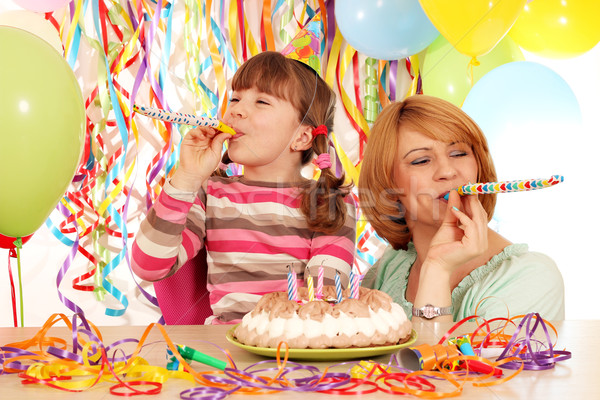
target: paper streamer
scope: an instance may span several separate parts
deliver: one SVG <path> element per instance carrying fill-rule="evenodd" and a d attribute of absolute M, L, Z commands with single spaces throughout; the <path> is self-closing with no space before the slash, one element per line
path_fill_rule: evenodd
<path fill-rule="evenodd" d="M 354 141 L 359 144 L 358 154 L 346 153 L 333 132 L 332 145 L 336 150 L 337 172 L 343 164 L 347 177 L 357 182 L 362 154 L 372 122 L 381 108 L 382 99 L 399 100 L 402 92 L 396 86 L 404 62 L 367 60 L 364 65 L 368 68 L 363 80 L 359 75 L 362 71 L 359 54 L 345 43 L 335 26 L 334 2 L 283 0 L 263 5 L 258 14 L 247 12 L 244 1 L 228 2 L 188 0 L 184 2 L 73 0 L 65 10 L 45 14 L 45 18 L 56 27 L 65 46 L 65 57 L 79 78 L 80 71 L 76 68 L 90 52 L 82 46 L 88 46 L 99 56 L 97 82 L 86 82 L 91 91 L 85 101 L 87 114 L 94 117 L 86 120 L 86 143 L 81 165 L 62 203 L 69 213 L 58 208 L 47 224 L 56 238 L 66 246 L 77 244 L 76 251 L 92 262 L 83 268 L 76 261 L 74 252 L 68 257 L 77 276 L 73 281 L 73 289 L 92 292 L 97 301 L 104 301 L 106 293 L 112 295 L 123 305 L 115 309 L 107 308 L 107 315 L 121 316 L 127 308 L 126 296 L 111 283 L 110 275 L 127 261 L 127 248 L 135 230 L 129 228 L 128 205 L 137 209 L 149 208 L 160 193 L 162 186 L 174 169 L 178 156 L 180 140 L 190 122 L 202 117 L 186 114 L 179 115 L 192 118 L 186 123 L 167 119 L 155 124 L 156 141 L 152 142 L 156 153 L 151 161 L 137 159 L 137 148 L 146 145 L 133 115 L 141 108 L 133 103 L 136 98 L 164 113 L 193 99 L 192 108 L 207 111 L 203 115 L 222 116 L 227 107 L 227 84 L 240 64 L 262 50 L 280 50 L 319 13 L 324 31 L 319 58 L 326 81 L 340 89 L 344 110 L 356 132 Z M 373 255 L 383 243 L 366 224 L 357 225 L 357 238 L 362 242 L 355 266 L 360 275 L 374 261 Z M 146 190 L 136 194 L 134 169 L 146 172 Z M 116 247 L 107 247 L 103 244 L 113 237 L 122 239 Z M 241 168 L 231 163 L 227 174 L 241 174 Z M 79 235 L 79 242 L 68 238 L 67 234 Z M 212 118 L 203 118 L 218 126 L 219 120 Z M 144 292 L 144 297 L 157 304 L 152 296 Z M 138 204 L 138 199 L 145 199 L 145 204 Z M 365 96 L 361 105 L 361 92 Z"/>
<path fill-rule="evenodd" d="M 230 127 L 224 124 L 217 119 L 194 116 L 196 115 L 174 112 L 168 112 L 164 110 L 141 106 L 134 104 L 133 109 L 135 112 L 158 120 L 180 124 L 204 127 L 212 127 L 223 132 L 230 133 L 231 135 L 235 135 L 235 131 Z"/>

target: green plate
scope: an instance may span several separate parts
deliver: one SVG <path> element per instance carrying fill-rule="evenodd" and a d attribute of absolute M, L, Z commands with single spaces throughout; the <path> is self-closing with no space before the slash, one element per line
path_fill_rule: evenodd
<path fill-rule="evenodd" d="M 412 345 L 416 341 L 417 335 L 413 329 L 409 340 L 403 343 L 395 345 L 360 348 L 345 348 L 339 349 L 335 348 L 323 349 L 289 349 L 289 359 L 298 360 L 326 361 L 343 360 L 374 357 L 375 356 L 393 353 L 401 349 Z M 226 337 L 228 341 L 234 345 L 252 353 L 272 358 L 276 358 L 277 348 L 270 348 L 250 346 L 241 343 L 234 337 L 234 332 L 237 325 L 235 325 L 227 332 Z"/>

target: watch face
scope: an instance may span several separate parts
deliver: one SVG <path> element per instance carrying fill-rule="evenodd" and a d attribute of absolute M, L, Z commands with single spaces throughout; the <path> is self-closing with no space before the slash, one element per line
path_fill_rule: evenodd
<path fill-rule="evenodd" d="M 427 306 L 423 307 L 423 314 L 424 318 L 430 319 L 435 317 L 439 315 L 438 314 L 436 311 L 435 307 L 430 305 L 425 305 Z"/>

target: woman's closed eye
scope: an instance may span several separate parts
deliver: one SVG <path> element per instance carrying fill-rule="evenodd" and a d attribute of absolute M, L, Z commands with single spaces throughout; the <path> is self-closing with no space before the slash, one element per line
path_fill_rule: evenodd
<path fill-rule="evenodd" d="M 411 165 L 419 166 L 420 165 L 426 165 L 431 161 L 431 157 L 420 157 L 412 161 L 411 160 Z M 456 150 L 451 152 L 449 155 L 452 158 L 459 158 L 468 156 L 470 154 L 466 151 L 460 150 Z"/>
<path fill-rule="evenodd" d="M 452 151 L 450 154 L 451 157 L 464 157 L 468 155 L 468 152 L 460 150 L 454 150 L 456 151 Z"/>
<path fill-rule="evenodd" d="M 411 165 L 424 165 L 426 164 L 431 160 L 427 157 L 421 157 L 416 159 L 412 161 L 411 160 Z"/>

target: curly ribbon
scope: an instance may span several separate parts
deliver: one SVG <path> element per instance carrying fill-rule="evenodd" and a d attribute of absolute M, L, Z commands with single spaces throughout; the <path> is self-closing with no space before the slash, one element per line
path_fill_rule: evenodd
<path fill-rule="evenodd" d="M 110 121 L 102 121 L 97 124 L 88 124 L 86 139 L 86 153 L 84 157 L 87 161 L 74 180 L 83 183 L 77 196 L 72 192 L 66 194 L 65 199 L 79 208 L 79 212 L 71 209 L 72 214 L 81 228 L 80 238 L 90 233 L 96 256 L 80 246 L 78 250 L 94 264 L 94 269 L 73 280 L 73 287 L 78 290 L 94 291 L 101 301 L 105 285 L 122 300 L 107 281 L 106 274 L 111 268 L 103 272 L 105 266 L 111 263 L 109 252 L 99 244 L 100 237 L 105 234 L 117 237 L 123 237 L 124 223 L 120 226 L 120 232 L 109 227 L 111 220 L 120 221 L 114 214 L 122 213 L 126 208 L 126 204 L 119 209 L 109 207 L 107 203 L 114 202 L 121 192 L 127 196 L 126 203 L 129 198 L 129 193 L 125 185 L 135 165 L 131 165 L 126 174 L 125 180 L 111 179 L 124 165 L 124 159 L 127 153 L 126 141 L 109 159 L 104 155 L 101 131 L 105 126 L 116 126 Z M 102 34 L 98 33 L 99 42 L 86 35 L 88 42 L 110 57 L 111 73 L 115 75 L 128 66 L 139 56 L 133 46 L 141 30 L 136 29 L 130 42 L 117 54 L 105 52 L 106 46 L 102 42 L 109 25 L 121 40 L 123 38 L 120 28 L 113 22 L 129 15 L 120 6 L 114 5 L 109 11 L 102 2 L 94 5 L 97 11 L 95 18 L 97 33 L 99 18 L 103 28 Z M 116 109 L 115 103 L 110 107 L 111 99 L 118 101 L 119 109 L 124 109 L 121 93 L 125 96 L 129 96 L 117 82 L 111 79 L 109 83 L 114 83 L 115 90 L 111 96 L 103 90 L 99 90 L 100 85 L 94 90 L 86 102 L 86 108 L 91 104 L 94 97 L 98 95 L 106 116 L 110 108 Z M 48 225 L 59 240 L 70 246 L 74 242 L 61 235 L 74 231 L 63 226 L 70 221 L 69 217 L 60 225 L 60 229 L 52 229 L 52 221 L 46 221 Z M 83 6 L 78 1 L 76 10 L 71 3 L 72 26 L 69 32 L 81 31 L 75 24 L 88 2 Z M 90 207 L 95 217 L 87 227 L 81 217 L 86 207 Z M 127 121 L 117 118 L 117 124 L 122 134 L 129 129 Z M 100 188 L 104 185 L 107 189 L 109 183 L 114 183 L 115 187 L 106 199 Z M 124 30 L 142 26 L 125 19 Z M 95 280 L 95 285 L 79 285 L 79 283 L 93 276 Z M 112 263 L 122 260 L 124 256 L 123 250 Z M 137 142 L 137 131 L 134 124 L 132 128 Z M 130 15 L 134 15 L 130 4 L 128 4 Z M 69 48 L 67 43 L 67 54 L 74 54 Z M 98 162 L 94 164 L 94 148 Z M 107 210 L 108 216 L 101 215 Z M 133 237 L 126 233 L 124 237 Z M 128 115 L 125 110 L 122 115 Z M 102 172 L 107 169 L 107 173 Z"/>
<path fill-rule="evenodd" d="M 179 396 L 185 399 L 206 397 L 223 399 L 230 394 L 266 394 L 287 391 L 316 392 L 339 395 L 361 395 L 380 391 L 390 394 L 409 394 L 428 399 L 452 397 L 460 394 L 467 382 L 476 387 L 497 385 L 512 379 L 524 369 L 536 370 L 552 368 L 555 363 L 570 358 L 568 351 L 553 351 L 548 330 L 543 328 L 548 349 L 543 360 L 536 356 L 532 339 L 538 326 L 544 328 L 544 321 L 534 312 L 522 317 L 519 327 L 505 348 L 505 353 L 495 363 L 478 356 L 460 354 L 454 345 L 422 344 L 391 356 L 387 365 L 364 360 L 333 365 L 321 371 L 314 366 L 289 361 L 289 349 L 285 341 L 278 344 L 275 360 L 260 361 L 240 370 L 227 351 L 209 342 L 221 351 L 227 361 L 223 370 L 224 362 L 209 356 L 212 362 L 218 362 L 219 368 L 213 371 L 195 371 L 188 359 L 182 356 L 179 345 L 174 344 L 161 324 L 150 324 L 144 331 L 140 339 L 123 339 L 105 346 L 99 329 L 78 312 L 70 319 L 63 314 L 53 314 L 32 339 L 0 346 L 1 373 L 17 373 L 23 384 L 38 384 L 70 392 L 80 392 L 106 382 L 110 383 L 110 392 L 117 395 L 154 394 L 160 392 L 163 383 L 172 378 L 185 379 L 201 385 L 184 391 Z M 139 354 L 150 332 L 155 328 L 159 330 L 167 345 L 168 361 L 170 365 L 178 364 L 179 368 L 168 369 L 149 365 Z M 481 363 L 493 369 L 497 367 L 516 369 L 511 375 L 504 378 L 494 378 L 491 373 L 475 373 L 468 367 L 471 361 Z M 71 332 L 70 346 L 68 340 L 47 336 L 48 330 L 58 322 L 65 323 Z M 421 362 L 418 368 L 407 369 L 397 356 L 417 351 Z M 443 392 L 436 389 L 435 381 L 440 379 L 450 383 L 452 390 Z M 445 334 L 442 341 L 449 337 L 464 321 L 460 321 Z M 119 346 L 134 343 L 136 348 L 129 354 Z M 490 327 L 491 321 L 484 321 L 475 331 Z M 333 368 L 347 366 L 347 372 L 330 372 Z M 524 368 L 531 361 L 540 368 Z M 206 354 L 199 360 L 204 363 Z"/>
<path fill-rule="evenodd" d="M 548 328 L 545 322 L 538 313 L 531 313 L 524 316 L 520 322 L 516 331 L 508 342 L 498 360 L 507 360 L 517 358 L 520 360 L 505 363 L 503 367 L 515 369 L 519 367 L 519 364 L 524 364 L 524 368 L 530 370 L 543 370 L 553 368 L 556 362 L 565 360 L 571 358 L 571 353 L 567 351 L 554 350 Z M 543 334 L 546 339 L 545 342 L 535 338 L 535 332 L 539 328 L 543 329 Z M 525 337 L 521 339 L 518 338 L 524 329 Z M 557 331 L 551 326 L 552 330 Z M 533 327 L 531 325 L 533 320 Z"/>
<path fill-rule="evenodd" d="M 379 105 L 377 101 L 377 71 L 376 67 L 377 61 L 373 58 L 367 57 L 365 61 L 365 65 L 366 77 L 364 83 L 364 105 L 363 112 L 365 120 L 370 124 L 374 122 L 379 110 Z"/>
<path fill-rule="evenodd" d="M 409 92 L 408 96 L 416 95 L 419 91 L 420 74 L 419 65 L 419 60 L 418 55 L 415 54 L 409 58 L 410 62 L 409 61 L 410 67 L 406 67 L 409 68 L 409 73 L 412 72 L 413 79 Z"/>

